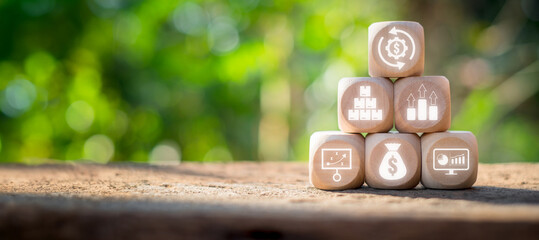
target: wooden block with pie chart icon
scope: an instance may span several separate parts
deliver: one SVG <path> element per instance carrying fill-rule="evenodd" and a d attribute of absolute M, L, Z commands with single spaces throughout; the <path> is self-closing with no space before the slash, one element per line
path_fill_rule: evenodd
<path fill-rule="evenodd" d="M 373 77 L 398 77 L 419 76 L 423 74 L 424 68 L 424 31 L 422 26 L 418 22 L 400 21 L 390 21 L 386 22 L 380 22 L 374 23 L 369 26 L 368 33 L 369 38 L 368 43 L 368 61 L 369 75 Z"/>
<path fill-rule="evenodd" d="M 451 107 L 450 88 L 449 81 L 443 76 L 424 76 L 420 77 L 413 77 L 401 78 L 396 81 L 394 85 L 394 93 L 395 125 L 396 129 L 400 132 L 418 133 L 423 132 L 442 132 L 448 130 L 451 124 Z"/>
<path fill-rule="evenodd" d="M 416 187 L 420 181 L 421 171 L 421 156 L 420 139 L 418 135 L 414 133 L 404 133 L 390 132 L 388 133 L 380 133 L 368 134 L 365 141 L 365 149 L 366 155 L 365 160 L 366 182 L 370 187 L 382 189 L 408 189 Z"/>
<path fill-rule="evenodd" d="M 393 126 L 393 83 L 388 78 L 355 77 L 353 78 L 344 78 L 339 81 L 338 88 L 338 121 L 339 129 L 344 132 L 355 133 L 363 133 L 388 132 Z"/>
<path fill-rule="evenodd" d="M 428 188 L 441 189 L 460 189 L 469 188 L 476 182 L 478 167 L 478 150 L 477 141 L 473 133 L 466 131 L 446 131 L 448 132 L 427 133 L 422 135 L 421 139 L 422 159 L 422 170 L 421 181 L 424 186 Z"/>
<path fill-rule="evenodd" d="M 312 185 L 317 188 L 325 190 L 340 190 L 358 188 L 362 186 L 364 182 L 364 137 L 360 134 L 356 134 L 344 133 L 336 131 L 322 131 L 311 134 L 310 143 L 309 177 Z"/>

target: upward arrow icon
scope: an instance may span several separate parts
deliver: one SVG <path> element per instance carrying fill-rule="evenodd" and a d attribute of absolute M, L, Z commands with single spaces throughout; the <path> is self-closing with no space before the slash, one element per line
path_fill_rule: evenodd
<path fill-rule="evenodd" d="M 429 98 L 431 101 L 431 105 L 436 105 L 436 102 L 437 96 L 433 90 L 431 94 L 430 94 Z"/>
<path fill-rule="evenodd" d="M 425 98 L 426 91 L 427 91 L 424 85 L 422 83 L 419 89 L 418 88 L 419 94 L 419 98 Z"/>
<path fill-rule="evenodd" d="M 409 97 L 407 99 L 408 103 L 408 107 L 411 108 L 415 107 L 414 106 L 415 99 L 412 93 L 410 93 Z"/>

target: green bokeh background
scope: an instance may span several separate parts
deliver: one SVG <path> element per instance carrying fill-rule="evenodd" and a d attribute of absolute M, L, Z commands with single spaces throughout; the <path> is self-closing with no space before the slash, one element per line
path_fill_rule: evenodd
<path fill-rule="evenodd" d="M 409 20 L 421 22 L 425 30 L 426 51 L 425 75 L 445 75 L 451 83 L 453 130 L 470 130 L 478 137 L 481 162 L 539 161 L 539 60 L 539 6 L 537 1 L 354 1 L 314 1 L 258 0 L 182 1 L 156 0 L 138 1 L 116 0 L 0 0 L 0 161 L 34 163 L 83 159 L 96 162 L 129 161 L 160 163 L 176 163 L 180 161 L 287 160 L 307 161 L 309 136 L 316 130 L 337 130 L 337 82 L 341 77 L 367 76 L 367 28 L 372 22 L 392 20 Z"/>

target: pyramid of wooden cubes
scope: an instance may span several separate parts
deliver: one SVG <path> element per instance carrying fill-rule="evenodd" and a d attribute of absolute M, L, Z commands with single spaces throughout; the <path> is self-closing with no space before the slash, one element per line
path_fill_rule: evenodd
<path fill-rule="evenodd" d="M 326 131 L 316 132 L 311 136 L 310 143 L 309 175 L 312 185 L 320 189 L 337 190 L 359 188 L 366 182 L 371 188 L 388 189 L 407 189 L 414 188 L 421 182 L 424 187 L 439 189 L 460 189 L 472 187 L 477 178 L 478 154 L 476 137 L 469 131 L 448 131 L 451 124 L 451 111 L 450 82 L 445 76 L 423 76 L 425 48 L 423 27 L 417 22 L 394 21 L 373 23 L 369 28 L 368 55 L 369 77 L 353 77 L 341 79 L 338 84 L 338 122 L 340 131 Z M 397 131 L 391 131 L 394 123 Z M 397 78 L 394 83 L 390 78 Z M 366 138 L 360 133 L 367 133 Z"/>

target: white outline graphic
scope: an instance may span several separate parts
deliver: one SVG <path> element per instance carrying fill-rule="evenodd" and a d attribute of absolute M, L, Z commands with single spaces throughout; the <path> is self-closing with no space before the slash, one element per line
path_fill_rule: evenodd
<path fill-rule="evenodd" d="M 387 52 L 389 57 L 391 57 L 396 60 L 397 60 L 400 58 L 405 56 L 408 49 L 408 48 L 405 41 L 404 40 L 397 37 L 393 38 L 388 41 L 386 46 L 385 49 Z M 396 51 L 394 52 L 392 52 L 390 48 L 393 45 Z M 399 47 L 401 47 L 403 48 L 401 51 Z M 396 43 L 395 44 L 395 45 L 392 44 Z"/>
<path fill-rule="evenodd" d="M 363 121 L 378 120 L 382 120 L 383 116 L 383 109 L 377 109 L 377 98 L 371 97 L 371 86 L 365 85 L 359 87 L 360 93 L 359 98 L 354 98 L 354 105 L 353 109 L 348 109 L 348 121 Z"/>
<path fill-rule="evenodd" d="M 348 170 L 352 169 L 352 149 L 350 148 L 324 148 L 320 151 L 322 151 L 321 164 L 321 169 L 324 170 L 334 170 L 336 171 L 334 175 L 333 174 L 333 179 L 335 182 L 339 182 L 342 178 L 338 171 L 341 170 Z M 331 152 L 329 151 L 334 152 L 338 155 L 342 154 L 342 157 L 338 160 L 334 162 L 325 161 L 325 152 Z M 333 165 L 339 163 L 340 161 L 342 167 L 335 166 L 331 166 L 329 165 Z M 344 164 L 348 159 L 348 165 Z M 330 160 L 334 160 L 332 156 Z M 342 153 L 342 152 L 347 152 L 343 154 Z M 326 164 L 327 166 L 331 167 L 326 167 Z"/>
<path fill-rule="evenodd" d="M 407 170 L 406 166 L 401 156 L 398 151 L 398 150 L 401 145 L 400 143 L 386 143 L 385 145 L 388 151 L 384 156 L 380 164 L 378 171 L 381 177 L 387 180 L 397 180 L 401 179 L 406 176 Z"/>
<path fill-rule="evenodd" d="M 444 175 L 459 175 L 454 171 L 465 171 L 469 170 L 470 159 L 469 156 L 469 149 L 465 148 L 435 148 L 433 151 L 433 169 L 437 171 L 450 171 Z M 440 156 L 444 159 L 438 160 L 440 165 L 445 165 L 449 164 L 448 167 L 442 168 L 436 168 L 437 155 L 437 151 L 441 153 L 437 156 Z M 457 154 L 453 153 L 454 156 L 451 156 L 451 151 L 465 151 L 465 153 L 459 153 Z M 463 164 L 466 164 L 466 169 L 460 167 L 458 166 Z M 444 151 L 447 152 L 448 153 L 444 153 Z"/>
<path fill-rule="evenodd" d="M 378 48 L 378 52 L 380 57 L 384 63 L 392 67 L 396 67 L 400 70 L 405 64 L 405 63 L 399 61 L 398 60 L 396 64 L 393 64 L 387 61 L 383 56 L 381 52 L 381 44 L 384 38 L 385 37 L 381 37 L 381 39 L 379 41 Z"/>
<path fill-rule="evenodd" d="M 410 41 L 412 45 L 412 50 L 410 55 L 409 60 L 412 60 L 415 55 L 416 49 L 415 43 L 413 38 L 412 38 L 410 34 L 403 30 L 399 29 L 398 29 L 394 26 L 389 32 L 390 34 L 395 35 L 395 38 L 394 38 L 388 41 L 394 41 L 398 40 L 399 41 L 405 41 L 397 37 L 399 32 L 405 35 Z M 381 43 L 383 42 L 384 38 L 385 37 L 381 37 L 378 43 L 378 53 L 380 58 L 385 64 L 389 66 L 398 68 L 400 71 L 402 68 L 406 63 L 398 61 L 396 63 L 392 63 L 386 60 L 382 54 L 381 47 Z M 405 49 L 403 49 L 402 53 L 404 56 L 407 49 L 407 47 L 405 43 L 403 43 Z M 397 55 L 396 60 L 402 56 L 398 55 Z M 387 51 L 387 48 L 389 45 L 385 47 Z"/>
<path fill-rule="evenodd" d="M 359 86 L 359 98 L 354 98 L 354 109 L 348 109 L 348 121 L 368 121 L 372 120 L 381 121 L 383 117 L 383 109 L 376 109 L 376 98 L 371 96 L 371 86 Z"/>
<path fill-rule="evenodd" d="M 417 108 L 415 107 L 415 103 L 416 99 L 412 93 L 407 97 L 408 105 L 406 116 L 407 121 L 416 121 L 414 120 L 423 121 L 427 121 L 425 120 L 434 121 L 438 121 L 438 107 L 436 101 L 438 97 L 434 90 L 429 94 L 430 103 L 426 97 L 427 90 L 423 83 L 421 84 L 418 90 L 419 96 L 417 100 Z"/>
<path fill-rule="evenodd" d="M 396 27 L 394 27 L 388 32 L 394 35 L 397 35 L 398 32 L 402 33 L 407 36 L 410 40 L 412 44 L 412 52 L 410 58 L 409 58 L 410 60 L 414 57 L 416 48 L 415 45 L 413 38 L 412 39 L 411 35 L 404 31 L 399 29 L 396 29 Z"/>

